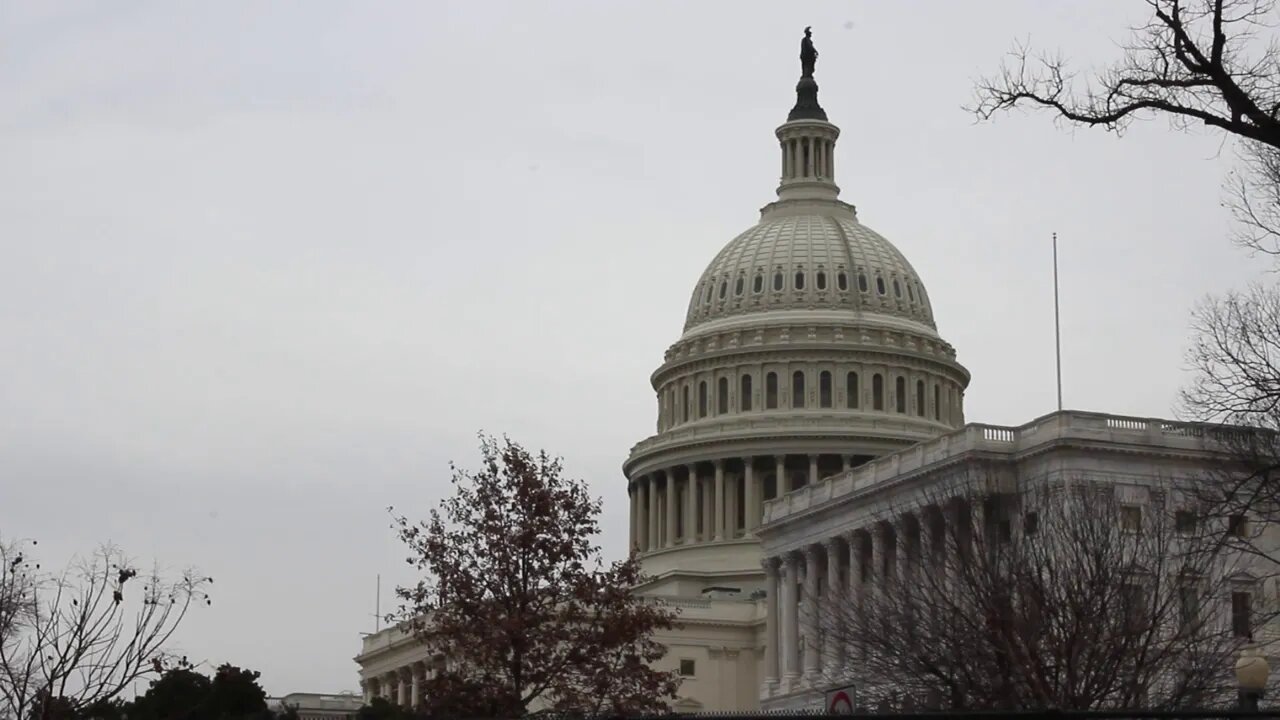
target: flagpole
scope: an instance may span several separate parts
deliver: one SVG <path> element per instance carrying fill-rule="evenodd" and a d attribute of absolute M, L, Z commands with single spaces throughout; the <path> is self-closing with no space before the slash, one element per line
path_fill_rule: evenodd
<path fill-rule="evenodd" d="M 1053 271 L 1054 289 L 1055 335 L 1056 370 L 1057 392 L 1057 408 L 1059 412 L 1063 411 L 1060 325 L 1058 264 L 1057 257 L 1057 235 L 1055 231 L 1052 236 Z"/>

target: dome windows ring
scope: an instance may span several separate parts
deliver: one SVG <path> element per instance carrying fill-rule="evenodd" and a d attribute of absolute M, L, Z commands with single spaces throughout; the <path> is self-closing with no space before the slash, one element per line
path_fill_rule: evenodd
<path fill-rule="evenodd" d="M 719 292 L 719 298 L 723 300 L 726 297 L 728 284 L 727 279 L 721 281 Z"/>
<path fill-rule="evenodd" d="M 763 273 L 757 273 L 753 280 L 753 293 L 759 294 L 763 289 Z"/>
<path fill-rule="evenodd" d="M 744 278 L 740 275 L 735 282 L 735 288 L 734 292 L 735 296 L 742 296 L 744 289 Z"/>
<path fill-rule="evenodd" d="M 876 279 L 876 286 L 878 294 L 882 296 L 886 294 L 886 286 L 883 278 L 878 276 Z"/>
<path fill-rule="evenodd" d="M 794 290 L 803 290 L 805 285 L 805 276 L 803 270 L 799 270 L 795 273 L 794 280 Z"/>
<path fill-rule="evenodd" d="M 859 273 L 858 278 L 858 282 L 859 290 L 864 293 L 868 292 L 869 288 L 868 284 L 867 277 L 864 273 Z"/>
<path fill-rule="evenodd" d="M 817 271 L 815 279 L 816 289 L 821 291 L 826 289 L 827 286 L 826 275 L 824 271 Z"/>
<path fill-rule="evenodd" d="M 892 282 L 895 297 L 900 299 L 902 296 L 901 286 L 898 280 L 895 278 Z"/>
<path fill-rule="evenodd" d="M 774 275 L 773 282 L 773 291 L 780 291 L 783 289 L 784 281 L 783 273 L 781 271 L 777 271 Z"/>
<path fill-rule="evenodd" d="M 840 291 L 846 291 L 849 289 L 848 282 L 848 278 L 846 272 L 841 272 L 837 274 L 837 286 Z"/>

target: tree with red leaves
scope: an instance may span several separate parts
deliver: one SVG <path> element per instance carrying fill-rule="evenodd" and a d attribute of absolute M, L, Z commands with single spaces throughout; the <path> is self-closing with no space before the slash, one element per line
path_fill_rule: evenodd
<path fill-rule="evenodd" d="M 535 456 L 511 440 L 481 436 L 482 471 L 472 473 L 452 466 L 455 494 L 421 523 L 393 513 L 393 527 L 410 552 L 407 561 L 425 575 L 416 585 L 396 588 L 401 604 L 397 620 L 446 663 L 424 685 L 418 708 L 431 715 L 516 717 L 540 710 L 592 713 L 633 713 L 665 710 L 680 684 L 674 673 L 655 670 L 651 664 L 665 654 L 665 648 L 651 638 L 655 631 L 673 627 L 674 611 L 631 592 L 643 579 L 635 556 L 606 565 L 594 540 L 599 532 L 600 500 L 591 498 L 583 481 L 563 477 L 561 461 L 541 452 Z"/>

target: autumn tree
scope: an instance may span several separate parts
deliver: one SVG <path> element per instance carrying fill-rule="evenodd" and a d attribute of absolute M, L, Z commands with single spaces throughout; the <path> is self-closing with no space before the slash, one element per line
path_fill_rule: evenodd
<path fill-rule="evenodd" d="M 58 574 L 44 572 L 31 556 L 35 542 L 0 542 L 0 718 L 44 720 L 73 716 L 92 706 L 103 706 L 131 686 L 135 680 L 156 673 L 165 656 L 165 645 L 193 605 L 209 603 L 206 587 L 211 580 L 188 572 L 171 581 L 156 570 L 143 575 L 118 549 L 105 545 L 89 558 L 75 561 Z"/>
<path fill-rule="evenodd" d="M 1279 15 L 1273 0 L 1145 0 L 1151 14 L 1120 49 L 1120 57 L 1101 71 L 1081 80 L 1061 54 L 1032 52 L 1031 48 L 1017 45 L 997 74 L 978 81 L 972 111 L 983 120 L 1016 108 L 1041 108 L 1065 123 L 1122 132 L 1135 120 L 1165 118 L 1178 130 L 1202 125 L 1235 142 L 1240 161 L 1226 182 L 1226 204 L 1237 219 L 1236 242 L 1254 253 L 1280 257 L 1280 49 L 1275 36 Z M 1195 378 L 1181 395 L 1180 412 L 1189 419 L 1252 429 L 1219 438 L 1234 450 L 1234 462 L 1199 487 L 1208 520 L 1235 523 L 1252 518 L 1256 532 L 1229 536 L 1233 544 L 1264 559 L 1274 550 L 1260 543 L 1262 526 L 1280 520 L 1280 445 L 1276 440 L 1280 417 L 1280 288 L 1268 284 L 1205 299 L 1192 314 L 1194 341 L 1187 357 Z"/>
<path fill-rule="evenodd" d="M 672 627 L 673 611 L 630 592 L 643 579 L 634 556 L 606 565 L 594 541 L 599 532 L 600 500 L 590 498 L 584 482 L 564 477 L 561 462 L 543 452 L 533 455 L 511 440 L 481 436 L 482 469 L 473 473 L 453 467 L 454 494 L 421 523 L 393 513 L 395 530 L 410 552 L 407 561 L 424 575 L 417 584 L 396 589 L 401 602 L 398 620 L 435 654 L 445 657 L 445 666 L 426 681 L 420 703 L 426 713 L 460 716 L 520 716 L 536 710 L 621 713 L 663 710 L 679 684 L 674 674 L 653 669 L 650 664 L 664 655 L 665 649 L 651 638 L 654 632 Z"/>
<path fill-rule="evenodd" d="M 1057 708 L 1070 710 L 1195 708 L 1230 699 L 1234 687 L 1233 662 L 1254 624 L 1265 622 L 1274 611 L 1259 594 L 1242 618 L 1236 583 L 1249 570 L 1251 559 L 1219 548 L 1187 512 L 1193 497 L 1172 488 L 1152 488 L 1146 502 L 1122 506 L 1111 483 L 1026 479 L 996 495 L 979 482 L 921 491 L 902 507 L 884 512 L 882 532 L 865 540 L 882 543 L 878 552 L 855 542 L 851 576 L 825 589 L 836 594 L 816 623 L 823 652 L 841 659 L 829 682 L 849 683 L 848 667 L 868 706 L 977 710 Z M 907 508 L 912 522 L 897 522 Z"/>

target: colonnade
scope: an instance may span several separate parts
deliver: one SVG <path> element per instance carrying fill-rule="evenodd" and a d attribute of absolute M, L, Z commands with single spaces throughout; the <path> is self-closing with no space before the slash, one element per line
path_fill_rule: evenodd
<path fill-rule="evenodd" d="M 956 565 L 949 561 L 949 554 L 959 552 L 976 527 L 987 533 L 1008 531 L 1006 508 L 996 496 L 982 500 L 954 498 L 943 505 L 928 505 L 825 538 L 819 542 L 766 557 L 762 561 L 766 576 L 765 694 L 772 695 L 820 685 L 836 677 L 853 676 L 860 651 L 854 631 L 858 613 L 866 612 L 872 593 L 886 592 L 896 584 L 917 582 L 916 573 L 952 573 Z M 959 541 L 946 542 L 949 536 Z"/>
<path fill-rule="evenodd" d="M 362 688 L 366 704 L 376 697 L 405 708 L 417 708 L 421 702 L 426 681 L 435 670 L 436 665 L 424 660 L 413 662 L 401 667 L 373 676 L 362 679 Z"/>
<path fill-rule="evenodd" d="M 639 552 L 650 552 L 678 546 L 733 539 L 750 533 L 761 523 L 764 501 L 867 461 L 871 456 L 823 454 L 783 455 L 724 458 L 675 466 L 637 476 L 630 483 L 630 545 Z"/>

